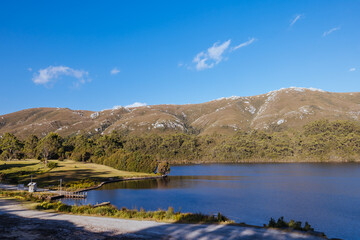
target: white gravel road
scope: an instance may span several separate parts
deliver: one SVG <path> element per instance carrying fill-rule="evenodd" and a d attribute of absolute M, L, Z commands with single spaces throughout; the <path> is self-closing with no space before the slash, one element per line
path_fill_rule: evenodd
<path fill-rule="evenodd" d="M 324 238 L 311 236 L 299 233 L 290 233 L 269 229 L 263 229 L 225 225 L 185 224 L 170 224 L 151 221 L 140 221 L 109 218 L 50 213 L 41 211 L 30 210 L 18 202 L 2 199 L 0 197 L 0 239 L 69 239 L 73 240 L 78 239 L 180 239 L 220 240 L 224 239 L 254 239 L 277 240 L 293 240 L 297 239 L 308 240 L 319 240 Z"/>

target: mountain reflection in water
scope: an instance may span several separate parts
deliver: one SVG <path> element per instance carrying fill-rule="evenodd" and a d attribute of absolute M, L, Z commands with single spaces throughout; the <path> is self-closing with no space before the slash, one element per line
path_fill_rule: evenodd
<path fill-rule="evenodd" d="M 214 184 L 218 186 L 222 185 L 225 187 L 231 185 L 230 181 L 239 180 L 242 178 L 238 176 L 169 176 L 162 179 L 143 180 L 125 181 L 112 183 L 103 185 L 99 190 L 127 189 L 162 189 L 185 188 L 190 188 L 194 187 L 199 184 L 204 185 L 207 181 L 208 186 L 214 186 Z"/>

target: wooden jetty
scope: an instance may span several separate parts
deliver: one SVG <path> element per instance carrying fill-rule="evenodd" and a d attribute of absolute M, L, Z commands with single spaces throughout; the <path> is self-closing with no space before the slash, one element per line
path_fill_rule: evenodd
<path fill-rule="evenodd" d="M 63 193 L 59 195 L 63 195 L 64 198 L 87 198 L 87 192 L 61 192 Z"/>
<path fill-rule="evenodd" d="M 71 192 L 61 191 L 59 194 L 59 195 L 49 197 L 49 200 L 52 200 L 64 198 L 80 198 L 78 199 L 83 198 L 81 199 L 87 198 L 87 192 Z"/>

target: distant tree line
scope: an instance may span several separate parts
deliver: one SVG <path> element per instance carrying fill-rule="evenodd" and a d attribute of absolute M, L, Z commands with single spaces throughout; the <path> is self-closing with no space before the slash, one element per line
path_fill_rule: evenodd
<path fill-rule="evenodd" d="M 72 159 L 76 161 L 97 163 L 113 167 L 120 170 L 144 172 L 155 172 L 161 162 L 160 168 L 167 172 L 170 167 L 162 162 L 167 161 L 171 163 L 212 162 L 237 162 L 262 161 L 279 161 L 283 159 L 315 159 L 320 161 L 332 158 L 342 161 L 353 161 L 360 156 L 360 123 L 355 121 L 340 120 L 336 121 L 319 120 L 306 125 L 300 130 L 291 129 L 275 132 L 263 130 L 239 131 L 232 136 L 218 135 L 195 135 L 180 133 L 171 133 L 163 135 L 148 134 L 139 136 L 128 135 L 115 131 L 108 135 L 88 135 L 84 134 L 62 137 L 56 133 L 50 133 L 42 139 L 32 134 L 25 139 L 18 139 L 14 134 L 6 133 L 0 138 L 0 159 L 5 160 L 31 158 L 41 159 L 45 162 L 49 159 Z"/>

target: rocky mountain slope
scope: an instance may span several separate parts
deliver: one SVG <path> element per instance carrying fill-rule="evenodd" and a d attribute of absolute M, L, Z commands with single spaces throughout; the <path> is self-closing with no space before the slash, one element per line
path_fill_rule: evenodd
<path fill-rule="evenodd" d="M 81 132 L 106 134 L 114 130 L 119 130 L 134 134 L 149 133 L 164 133 L 170 131 L 175 131 L 200 134 L 211 134 L 215 132 L 225 134 L 232 134 L 239 130 L 260 129 L 277 130 L 283 128 L 299 128 L 308 122 L 320 119 L 327 119 L 331 120 L 344 119 L 359 120 L 360 112 L 360 93 L 338 93 L 328 92 L 317 89 L 298 88 L 294 87 L 269 92 L 261 95 L 246 97 L 233 97 L 223 98 L 200 104 L 174 105 L 159 105 L 145 106 L 133 108 L 119 107 L 115 109 L 105 110 L 98 112 L 79 110 L 72 110 L 65 108 L 36 108 L 24 110 L 0 116 L 0 135 L 10 132 L 23 137 L 32 134 L 43 136 L 52 131 L 64 136 Z"/>

